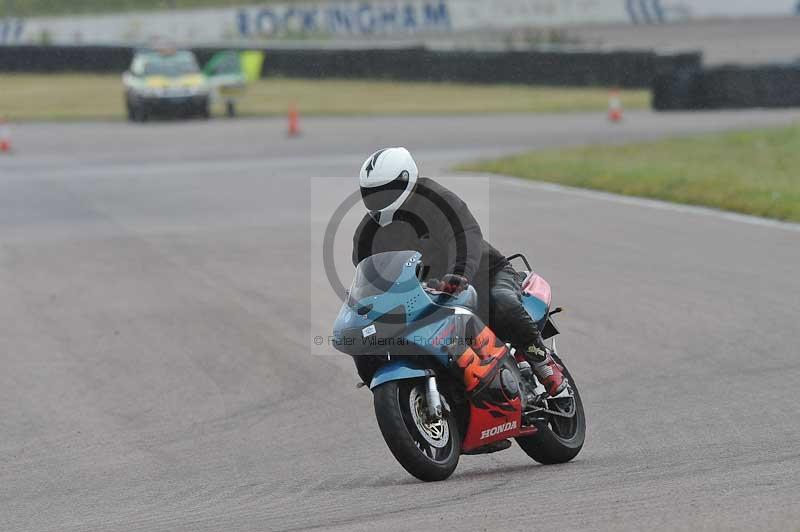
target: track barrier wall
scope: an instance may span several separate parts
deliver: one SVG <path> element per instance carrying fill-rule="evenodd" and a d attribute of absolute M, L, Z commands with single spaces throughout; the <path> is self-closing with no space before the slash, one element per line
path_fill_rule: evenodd
<path fill-rule="evenodd" d="M 379 49 L 264 49 L 266 56 L 262 76 L 280 76 L 306 78 L 354 78 L 419 81 L 445 81 L 487 83 L 512 83 L 565 86 L 614 86 L 630 88 L 650 88 L 659 73 L 685 69 L 699 68 L 701 61 L 700 53 L 663 55 L 650 51 L 612 51 L 608 52 L 568 51 L 439 51 L 418 47 L 414 48 Z M 129 47 L 101 46 L 0 46 L 0 72 L 71 72 L 120 73 L 128 68 L 134 49 Z M 202 64 L 221 48 L 195 48 L 199 59 Z"/>
<path fill-rule="evenodd" d="M 655 78 L 653 85 L 653 108 L 660 111 L 674 110 L 715 109 L 770 108 L 795 107 L 800 106 L 800 62 L 782 65 L 742 66 L 723 66 L 705 69 L 697 68 L 684 68 L 669 72 L 661 72 Z"/>

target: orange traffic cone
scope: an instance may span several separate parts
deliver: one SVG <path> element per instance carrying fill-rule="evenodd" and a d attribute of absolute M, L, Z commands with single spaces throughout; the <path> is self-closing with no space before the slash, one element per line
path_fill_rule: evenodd
<path fill-rule="evenodd" d="M 11 151 L 11 138 L 10 129 L 5 119 L 0 117 L 0 153 L 7 153 Z"/>
<path fill-rule="evenodd" d="M 613 123 L 616 123 L 621 121 L 623 117 L 623 109 L 620 97 L 618 90 L 612 90 L 609 97 L 608 120 Z"/>
<path fill-rule="evenodd" d="M 289 137 L 294 137 L 300 135 L 299 119 L 299 114 L 297 110 L 296 106 L 293 102 L 289 107 L 288 114 L 288 130 L 287 132 Z"/>

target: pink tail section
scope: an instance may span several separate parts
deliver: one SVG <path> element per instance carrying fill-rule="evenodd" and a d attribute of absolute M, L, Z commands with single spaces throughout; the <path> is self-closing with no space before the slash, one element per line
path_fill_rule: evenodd
<path fill-rule="evenodd" d="M 552 297 L 550 284 L 543 278 L 534 272 L 531 272 L 524 281 L 522 286 L 524 293 L 535 297 L 546 303 L 549 306 L 551 302 L 551 297 Z"/>

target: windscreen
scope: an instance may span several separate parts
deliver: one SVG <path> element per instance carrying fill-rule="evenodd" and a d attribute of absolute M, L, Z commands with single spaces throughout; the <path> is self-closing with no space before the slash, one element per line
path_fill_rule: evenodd
<path fill-rule="evenodd" d="M 382 252 L 364 259 L 358 266 L 350 292 L 350 301 L 354 303 L 369 297 L 385 293 L 390 290 L 400 275 L 404 266 L 416 252 L 412 251 Z"/>
<path fill-rule="evenodd" d="M 171 77 L 195 73 L 199 72 L 199 68 L 193 55 L 186 53 L 178 53 L 171 55 L 153 55 L 149 57 L 145 65 L 145 75 L 151 76 L 152 75 L 171 76 Z"/>

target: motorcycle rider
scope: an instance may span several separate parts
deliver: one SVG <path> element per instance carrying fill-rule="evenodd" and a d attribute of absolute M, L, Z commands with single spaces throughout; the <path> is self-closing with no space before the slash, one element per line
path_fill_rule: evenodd
<path fill-rule="evenodd" d="M 359 177 L 362 200 L 368 211 L 354 233 L 352 259 L 355 266 L 367 256 L 386 251 L 414 250 L 421 252 L 426 269 L 423 274 L 429 285 L 433 279 L 438 279 L 434 288 L 455 296 L 472 284 L 476 289 L 480 302 L 478 306 L 479 315 L 504 340 L 509 342 L 524 353 L 537 377 L 552 397 L 565 389 L 566 380 L 559 366 L 550 355 L 537 326 L 522 305 L 522 289 L 519 274 L 498 250 L 484 240 L 480 227 L 466 205 L 456 194 L 430 178 L 420 177 L 416 163 L 407 149 L 399 146 L 379 150 L 366 159 L 361 168 Z M 454 360 L 454 367 L 462 372 L 467 389 L 481 389 L 481 380 L 493 378 L 489 361 L 502 343 L 495 338 L 488 339 L 485 332 L 479 332 L 483 348 L 468 349 Z M 482 324 L 476 330 L 483 331 Z"/>

